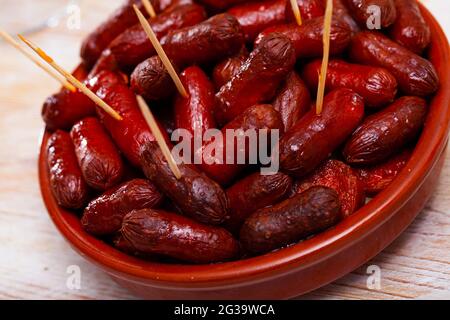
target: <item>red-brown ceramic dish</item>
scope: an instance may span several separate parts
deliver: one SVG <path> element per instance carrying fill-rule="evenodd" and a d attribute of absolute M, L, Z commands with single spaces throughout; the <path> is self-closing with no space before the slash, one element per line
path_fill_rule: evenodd
<path fill-rule="evenodd" d="M 438 71 L 441 82 L 441 88 L 431 102 L 427 121 L 423 133 L 407 166 L 390 186 L 360 210 L 336 226 L 305 241 L 278 251 L 253 258 L 239 261 L 209 265 L 188 265 L 148 262 L 123 254 L 107 244 L 84 232 L 81 227 L 79 217 L 58 207 L 50 191 L 45 158 L 45 144 L 50 134 L 44 133 L 39 160 L 39 178 L 43 198 L 53 222 L 75 250 L 109 274 L 115 281 L 142 297 L 156 299 L 273 299 L 294 297 L 322 286 L 350 272 L 370 259 L 392 242 L 413 220 L 422 209 L 434 190 L 444 159 L 450 120 L 450 58 L 449 47 L 446 37 L 436 21 L 428 11 L 422 7 L 424 15 L 432 29 L 432 43 L 428 55 Z"/>

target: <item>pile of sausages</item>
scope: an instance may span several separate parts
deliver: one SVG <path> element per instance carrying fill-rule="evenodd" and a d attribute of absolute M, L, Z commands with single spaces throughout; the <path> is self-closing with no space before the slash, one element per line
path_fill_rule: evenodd
<path fill-rule="evenodd" d="M 371 197 L 385 189 L 405 166 L 423 127 L 427 113 L 427 100 L 438 90 L 439 80 L 433 65 L 422 56 L 430 42 L 430 31 L 415 0 L 335 0 L 330 43 L 330 59 L 322 114 L 317 115 L 314 104 L 323 49 L 322 40 L 325 5 L 324 0 L 297 0 L 303 20 L 302 26 L 296 24 L 289 2 L 285 0 L 246 1 L 238 0 L 153 0 L 157 16 L 148 20 L 187 90 L 188 97 L 179 96 L 169 75 L 137 20 L 132 5 L 143 6 L 139 0 L 129 0 L 85 39 L 81 52 L 82 64 L 73 74 L 123 117 L 122 121 L 114 120 L 81 93 L 64 89 L 45 100 L 42 116 L 51 135 L 46 146 L 51 190 L 58 204 L 80 214 L 82 226 L 86 232 L 109 242 L 121 251 L 147 259 L 193 263 L 221 262 L 269 252 L 295 243 L 331 227 L 357 210 Z M 180 164 L 181 180 L 174 176 L 136 102 L 136 94 L 143 96 L 149 104 L 169 144 L 169 135 L 176 127 L 191 131 L 213 129 L 267 129 L 281 132 L 279 147 L 280 171 L 272 175 L 262 175 L 258 167 L 241 164 Z M 368 8 L 372 5 L 380 6 L 380 30 L 367 30 Z"/>

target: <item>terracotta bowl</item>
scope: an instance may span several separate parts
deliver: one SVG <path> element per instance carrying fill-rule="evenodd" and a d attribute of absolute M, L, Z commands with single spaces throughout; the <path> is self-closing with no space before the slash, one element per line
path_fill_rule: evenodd
<path fill-rule="evenodd" d="M 39 176 L 42 195 L 51 218 L 61 233 L 78 253 L 101 268 L 120 284 L 141 297 L 155 299 L 274 299 L 295 297 L 320 287 L 341 277 L 368 261 L 392 242 L 413 220 L 423 208 L 433 192 L 443 165 L 448 134 L 450 117 L 449 103 L 450 99 L 450 56 L 448 42 L 438 23 L 426 9 L 422 8 L 425 17 L 432 29 L 432 42 L 429 55 L 439 74 L 441 82 L 440 90 L 432 100 L 424 131 L 407 166 L 390 186 L 357 212 L 336 226 L 307 240 L 282 250 L 253 258 L 239 261 L 208 265 L 165 264 L 145 261 L 123 254 L 109 245 L 89 235 L 82 230 L 79 219 L 76 215 L 57 206 L 49 187 L 49 179 L 46 168 L 46 155 L 45 146 L 49 135 L 46 131 L 43 137 L 39 161 Z"/>

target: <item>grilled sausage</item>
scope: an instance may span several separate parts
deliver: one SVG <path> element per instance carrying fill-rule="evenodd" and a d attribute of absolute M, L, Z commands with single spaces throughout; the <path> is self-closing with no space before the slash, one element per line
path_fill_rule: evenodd
<path fill-rule="evenodd" d="M 225 84 L 229 81 L 236 75 L 243 64 L 247 59 L 249 54 L 246 48 L 247 47 L 243 47 L 239 53 L 224 60 L 217 64 L 214 68 L 212 77 L 216 89 L 219 90 Z"/>

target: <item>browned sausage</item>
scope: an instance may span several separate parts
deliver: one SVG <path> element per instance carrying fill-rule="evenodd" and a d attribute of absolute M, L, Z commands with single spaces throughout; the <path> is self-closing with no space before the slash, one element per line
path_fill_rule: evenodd
<path fill-rule="evenodd" d="M 143 179 L 135 179 L 124 183 L 106 192 L 99 197 L 91 201 L 85 209 L 81 221 L 83 229 L 88 232 L 95 235 L 106 235 L 118 232 L 122 224 L 123 217 L 128 213 L 133 210 L 148 208 L 153 208 L 159 205 L 162 201 L 163 197 L 156 188 L 150 181 Z"/>
<path fill-rule="evenodd" d="M 372 11 L 371 8 L 376 8 L 380 10 L 379 16 L 380 26 L 381 28 L 385 28 L 391 25 L 395 22 L 397 15 L 396 6 L 395 8 L 394 0 L 346 0 L 346 3 L 351 13 L 357 22 L 362 26 L 367 27 L 367 24 L 370 19 L 376 16 L 376 11 Z"/>
<path fill-rule="evenodd" d="M 328 228 L 336 224 L 340 217 L 340 204 L 338 194 L 332 189 L 325 187 L 313 187 L 297 195 L 271 207 L 261 209 L 252 214 L 245 222 L 240 232 L 240 237 L 241 243 L 246 250 L 253 254 L 268 252 L 296 242 L 308 236 Z"/>
<path fill-rule="evenodd" d="M 324 16 L 325 9 L 323 0 L 296 0 L 297 4 L 299 8 L 302 21 L 306 21 L 315 18 L 319 17 Z M 290 1 L 285 1 L 286 20 L 289 22 L 296 22 L 295 18 Z"/>
<path fill-rule="evenodd" d="M 435 69 L 429 61 L 413 53 L 380 33 L 374 32 L 361 32 L 354 37 L 350 48 L 350 56 L 353 61 L 364 64 L 383 67 L 389 71 L 396 77 L 399 87 L 405 94 L 409 95 L 426 96 L 435 92 L 439 86 L 439 80 Z"/>
<path fill-rule="evenodd" d="M 294 70 L 292 71 L 284 82 L 272 104 L 275 109 L 280 113 L 284 126 L 284 130 L 287 131 L 295 125 L 301 117 L 307 113 L 311 106 L 311 98 L 308 89 L 303 81 Z"/>
<path fill-rule="evenodd" d="M 336 89 L 325 96 L 322 113 L 317 116 L 315 108 L 311 110 L 297 122 L 297 124 L 284 134 L 280 141 L 280 166 L 283 171 L 291 175 L 301 177 L 310 173 L 338 147 L 339 147 L 358 125 L 362 119 L 364 114 L 364 108 L 363 99 L 353 91 L 349 89 Z"/>
<path fill-rule="evenodd" d="M 204 225 L 187 218 L 174 213 L 160 210 L 148 209 L 143 209 L 130 212 L 125 216 L 121 232 L 123 238 L 127 241 L 137 250 L 142 253 L 161 254 L 181 260 L 196 263 L 208 263 L 228 260 L 236 257 L 239 251 L 239 247 L 238 243 L 229 232 L 222 228 Z"/>
<path fill-rule="evenodd" d="M 225 192 L 219 185 L 202 173 L 197 170 L 193 165 L 183 164 L 177 165 L 182 176 L 179 180 L 174 176 L 157 143 L 155 142 L 148 142 L 143 145 L 141 156 L 141 163 L 145 174 L 156 186 L 163 193 L 174 202 L 181 212 L 195 219 L 200 222 L 208 224 L 220 224 L 226 219 L 228 205 Z"/>
<path fill-rule="evenodd" d="M 338 88 L 348 88 L 353 90 L 364 98 L 365 105 L 370 108 L 381 108 L 394 100 L 397 92 L 397 83 L 396 79 L 390 72 L 383 68 L 352 64 L 346 62 L 342 60 L 331 60 L 328 65 L 326 84 L 326 90 L 332 90 Z M 321 60 L 315 60 L 304 67 L 302 76 L 305 81 L 312 90 L 316 91 L 317 89 L 319 74 L 321 67 Z"/>
<path fill-rule="evenodd" d="M 397 19 L 390 31 L 390 35 L 393 40 L 415 53 L 417 54 L 421 54 L 425 48 L 429 45 L 431 38 L 430 28 L 424 19 L 422 15 L 416 0 L 394 0 L 397 10 Z"/>
<path fill-rule="evenodd" d="M 232 120 L 253 105 L 271 101 L 275 95 L 278 87 L 281 82 L 293 68 L 295 61 L 295 56 L 294 49 L 289 39 L 281 35 L 274 34 L 268 36 L 257 45 L 239 71 L 229 82 L 224 85 L 216 95 L 216 102 L 215 113 L 216 119 L 220 125 L 222 125 Z"/>
<path fill-rule="evenodd" d="M 199 0 L 199 1 L 207 6 L 217 10 L 218 9 L 225 9 L 237 4 L 245 2 L 249 0 Z"/>
<path fill-rule="evenodd" d="M 333 14 L 336 19 L 340 19 L 348 25 L 351 30 L 354 34 L 359 32 L 360 28 L 356 22 L 350 14 L 349 10 L 348 9 L 343 2 L 344 0 L 333 0 Z"/>
<path fill-rule="evenodd" d="M 274 204 L 284 199 L 289 193 L 292 187 L 292 178 L 282 173 L 278 173 L 271 175 L 263 175 L 259 172 L 250 175 L 240 180 L 226 190 L 227 195 L 229 202 L 229 219 L 226 220 L 224 226 L 234 233 L 238 232 L 240 228 L 249 215 L 257 210 Z"/>
<path fill-rule="evenodd" d="M 47 163 L 49 172 L 50 186 L 51 190 L 56 201 L 60 206 L 71 209 L 78 209 L 84 206 L 88 199 L 89 190 L 87 185 L 83 178 L 80 168 L 79 168 L 72 141 L 68 132 L 58 130 L 51 135 L 47 143 Z"/>
<path fill-rule="evenodd" d="M 248 56 L 248 52 L 246 48 L 247 47 L 243 47 L 239 53 L 224 60 L 217 64 L 214 68 L 212 77 L 216 89 L 220 91 L 220 88 L 234 77 L 239 71 L 243 63 L 247 60 Z"/>
<path fill-rule="evenodd" d="M 427 103 L 423 98 L 405 96 L 400 98 L 387 108 L 373 115 L 366 118 L 353 134 L 345 146 L 343 153 L 346 161 L 351 164 L 371 165 L 378 164 L 388 158 L 417 137 L 425 121 L 427 110 Z"/>
<path fill-rule="evenodd" d="M 104 191 L 119 183 L 123 175 L 124 167 L 121 157 L 117 149 L 101 124 L 96 118 L 90 117 L 82 120 L 73 126 L 71 133 L 71 137 L 74 144 L 76 154 L 81 171 L 86 182 L 89 186 L 97 190 Z"/>

